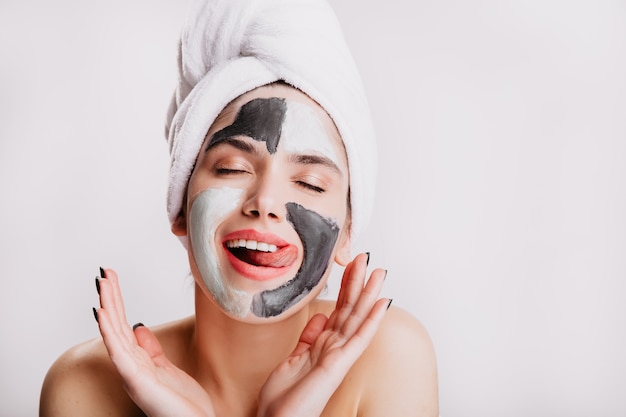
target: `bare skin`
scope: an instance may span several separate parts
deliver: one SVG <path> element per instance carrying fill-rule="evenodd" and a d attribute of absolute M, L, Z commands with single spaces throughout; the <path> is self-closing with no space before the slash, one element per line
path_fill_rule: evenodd
<path fill-rule="evenodd" d="M 418 321 L 399 308 L 388 308 L 390 300 L 378 297 L 387 273 L 382 268 L 367 272 L 368 255 L 360 254 L 350 263 L 349 252 L 348 166 L 341 141 L 332 121 L 319 105 L 303 94 L 286 86 L 260 88 L 243 96 L 232 104 L 235 110 L 256 97 L 276 97 L 305 104 L 314 110 L 333 139 L 330 143 L 338 165 L 332 169 L 323 164 L 311 164 L 311 157 L 296 158 L 281 148 L 271 155 L 263 144 L 246 137 L 238 137 L 236 147 L 227 141 L 200 155 L 189 185 L 187 206 L 172 227 L 174 233 L 182 237 L 189 233 L 186 216 L 195 198 L 208 188 L 231 187 L 241 190 L 242 202 L 216 226 L 215 237 L 218 241 L 238 229 L 245 228 L 274 233 L 298 247 L 299 253 L 303 252 L 297 236 L 285 218 L 285 202 L 295 202 L 325 217 L 335 219 L 341 231 L 331 258 L 345 268 L 338 300 L 334 303 L 316 299 L 328 277 L 328 272 L 315 288 L 282 314 L 268 318 L 230 316 L 212 297 L 198 271 L 193 252 L 189 251 L 190 264 L 195 280 L 195 316 L 150 330 L 142 326 L 132 329 L 126 321 L 122 297 L 116 272 L 109 268 L 99 282 L 100 304 L 97 314 L 102 340 L 90 341 L 69 350 L 50 369 L 42 388 L 40 416 L 210 416 L 249 417 L 290 416 L 438 416 L 437 380 L 434 353 L 429 337 Z M 258 289 L 267 284 L 244 279 L 224 261 L 224 273 L 221 279 Z M 207 137 L 232 123 L 237 112 L 228 106 L 209 131 Z M 298 262 L 279 282 L 283 282 L 293 275 L 302 258 L 301 253 Z M 214 256 L 223 256 L 221 242 Z"/>
<path fill-rule="evenodd" d="M 369 346 L 352 367 L 324 409 L 322 416 L 374 416 L 391 415 L 414 416 L 438 416 L 438 401 L 436 367 L 433 348 L 428 335 L 420 323 L 402 309 L 392 306 L 386 313 L 379 329 Z M 101 339 L 94 339 L 70 349 L 55 362 L 45 380 L 42 392 L 40 416 L 141 416 L 145 415 L 132 401 L 125 390 L 123 382 L 111 360 Z M 165 354 L 173 364 L 192 376 L 195 366 L 193 356 L 189 353 L 194 351 L 195 318 L 189 318 L 159 326 L 153 330 L 162 345 Z M 218 415 L 241 416 L 255 416 L 254 392 L 248 395 L 247 403 L 245 392 L 224 392 L 222 407 L 233 411 Z M 310 304 L 310 315 L 319 312 L 330 314 L 334 307 L 331 301 L 318 300 Z"/>

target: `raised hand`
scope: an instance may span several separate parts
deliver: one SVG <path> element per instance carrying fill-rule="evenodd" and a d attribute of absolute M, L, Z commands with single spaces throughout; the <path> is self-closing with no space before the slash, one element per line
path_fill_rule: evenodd
<path fill-rule="evenodd" d="M 102 279 L 96 279 L 101 307 L 94 311 L 108 353 L 124 381 L 126 391 L 136 404 L 150 417 L 192 416 L 215 417 L 211 400 L 205 390 L 190 376 L 171 363 L 166 357 L 158 340 L 150 330 L 142 325 L 132 329 L 127 322 L 117 275 L 112 269 L 101 272 Z"/>
<path fill-rule="evenodd" d="M 302 333 L 298 343 L 292 354 L 276 367 L 260 392 L 258 417 L 319 417 L 327 403 L 350 369 L 367 347 L 374 336 L 391 301 L 387 299 L 378 299 L 386 274 L 385 270 L 378 269 L 372 272 L 369 280 L 365 283 L 368 255 L 360 254 L 345 269 L 335 310 L 329 317 L 319 314 L 312 317 Z"/>

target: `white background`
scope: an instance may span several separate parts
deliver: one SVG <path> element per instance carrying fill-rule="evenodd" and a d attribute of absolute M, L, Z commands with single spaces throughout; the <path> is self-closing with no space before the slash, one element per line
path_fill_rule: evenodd
<path fill-rule="evenodd" d="M 626 5 L 622 0 L 390 1 L 334 0 L 334 5 L 363 76 L 380 141 L 379 190 L 375 221 L 356 249 L 372 251 L 372 265 L 389 268 L 385 294 L 419 318 L 432 335 L 438 357 L 442 416 L 625 416 L 626 408 Z M 184 249 L 168 231 L 164 202 L 168 156 L 163 134 L 164 115 L 175 81 L 176 41 L 188 2 L 179 0 L 85 1 L 1 0 L 0 17 L 0 416 L 36 416 L 40 385 L 48 367 L 67 347 L 98 335 L 91 308 L 97 301 L 93 280 L 101 264 L 119 270 L 131 322 L 142 321 L 150 326 L 192 313 L 191 288 Z"/>

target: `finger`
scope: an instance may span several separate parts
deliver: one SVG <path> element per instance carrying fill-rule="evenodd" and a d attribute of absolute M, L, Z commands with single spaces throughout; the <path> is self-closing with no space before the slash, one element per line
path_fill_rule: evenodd
<path fill-rule="evenodd" d="M 341 288 L 338 298 L 337 307 L 342 308 L 347 303 L 353 302 L 354 294 L 354 286 L 355 282 L 359 283 L 362 287 L 370 255 L 369 252 L 358 254 L 355 258 L 344 271 L 344 273 L 342 277 Z M 356 282 L 354 278 L 358 278 Z"/>
<path fill-rule="evenodd" d="M 101 307 L 107 311 L 113 327 L 120 335 L 124 335 L 130 342 L 134 342 L 134 336 L 127 322 L 123 300 L 117 274 L 111 269 L 105 269 L 106 278 L 99 281 L 100 293 L 100 301 Z"/>
<path fill-rule="evenodd" d="M 328 329 L 334 329 L 341 328 L 346 319 L 350 316 L 351 312 L 355 305 L 363 288 L 367 266 L 368 254 L 359 254 L 354 260 L 350 268 L 345 270 L 342 280 L 342 287 L 340 292 L 342 293 L 341 300 L 326 327 Z"/>
<path fill-rule="evenodd" d="M 361 324 L 369 315 L 380 294 L 387 272 L 388 271 L 381 269 L 376 269 L 370 276 L 365 286 L 360 293 L 357 301 L 349 316 L 344 321 L 340 330 L 343 335 L 349 337 L 357 331 Z"/>
<path fill-rule="evenodd" d="M 121 375 L 126 379 L 126 376 L 135 374 L 137 367 L 136 361 L 133 357 L 133 349 L 125 335 L 121 334 L 114 328 L 109 312 L 103 308 L 98 311 L 98 321 L 99 327 L 105 346 L 110 357 Z"/>
<path fill-rule="evenodd" d="M 139 346 L 144 349 L 157 366 L 162 366 L 167 365 L 171 362 L 166 357 L 163 351 L 161 344 L 152 331 L 146 327 L 141 322 L 133 326 L 133 331 Z"/>
<path fill-rule="evenodd" d="M 99 284 L 99 294 L 100 308 L 98 312 L 99 323 L 102 319 L 102 316 L 106 310 L 108 321 L 108 326 L 107 328 L 109 332 L 114 332 L 121 337 L 125 334 L 121 329 L 118 308 L 114 299 L 113 288 L 114 283 L 107 279 L 102 279 Z"/>
<path fill-rule="evenodd" d="M 350 275 L 355 261 L 353 259 L 345 268 L 342 277 L 340 288 L 335 306 L 335 308 L 329 317 L 326 327 L 329 328 L 334 328 L 335 323 L 337 319 L 338 313 L 341 309 L 344 302 L 348 279 Z"/>
<path fill-rule="evenodd" d="M 313 344 L 320 334 L 324 329 L 328 318 L 321 313 L 313 316 L 309 321 L 303 330 L 299 339 L 298 343 L 291 356 L 297 356 L 301 354 L 308 349 Z"/>
<path fill-rule="evenodd" d="M 342 349 L 347 358 L 352 358 L 352 360 L 356 361 L 369 345 L 378 330 L 387 310 L 389 307 L 392 300 L 384 298 L 376 301 L 376 302 L 365 319 L 363 320 L 358 328 L 345 344 Z"/>
<path fill-rule="evenodd" d="M 363 286 L 365 279 L 367 264 L 367 254 L 360 254 L 355 259 L 352 267 L 347 275 L 341 308 L 343 309 L 347 308 L 351 309 L 355 305 Z"/>
<path fill-rule="evenodd" d="M 117 273 L 112 269 L 105 269 L 106 279 L 108 283 L 112 284 L 112 298 L 111 300 L 121 314 L 119 316 L 121 320 L 125 323 L 127 323 L 122 295 L 121 290 L 119 283 L 119 279 Z"/>
<path fill-rule="evenodd" d="M 335 310 L 339 310 L 343 304 L 345 298 L 345 294 L 347 286 L 348 279 L 354 264 L 355 260 L 352 260 L 346 267 L 344 270 L 340 286 L 340 290 L 337 299 Z"/>

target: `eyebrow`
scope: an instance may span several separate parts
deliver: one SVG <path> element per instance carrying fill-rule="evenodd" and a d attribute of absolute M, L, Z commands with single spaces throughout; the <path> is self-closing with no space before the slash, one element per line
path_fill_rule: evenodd
<path fill-rule="evenodd" d="M 216 141 L 211 140 L 205 149 L 205 153 L 206 152 L 215 147 L 223 144 L 227 144 L 235 148 L 247 153 L 252 154 L 257 154 L 258 152 L 257 148 L 251 143 L 245 140 L 235 137 L 223 137 Z"/>
<path fill-rule="evenodd" d="M 336 172 L 340 175 L 343 176 L 342 172 L 336 164 L 330 159 L 326 157 L 317 155 L 305 154 L 289 154 L 289 162 L 306 165 L 321 165 L 329 168 Z"/>

